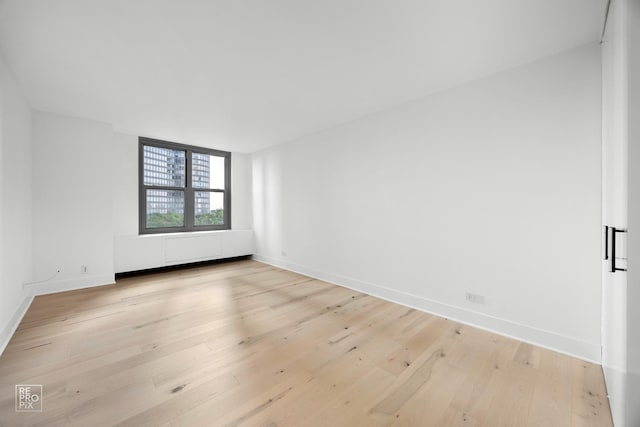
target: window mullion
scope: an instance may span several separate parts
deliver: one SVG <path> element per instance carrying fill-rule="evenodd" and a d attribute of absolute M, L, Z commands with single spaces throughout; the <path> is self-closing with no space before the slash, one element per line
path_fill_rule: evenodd
<path fill-rule="evenodd" d="M 144 190 L 158 190 L 177 191 L 184 191 L 185 187 L 166 186 L 156 185 L 143 185 Z"/>
<path fill-rule="evenodd" d="M 186 154 L 186 176 L 185 182 L 186 186 L 185 191 L 185 226 L 188 230 L 192 230 L 194 226 L 194 208 L 192 180 L 192 151 L 187 149 Z"/>

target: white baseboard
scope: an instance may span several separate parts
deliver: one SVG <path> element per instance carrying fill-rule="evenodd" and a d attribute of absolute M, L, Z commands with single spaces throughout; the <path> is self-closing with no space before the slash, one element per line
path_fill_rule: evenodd
<path fill-rule="evenodd" d="M 426 298 L 355 279 L 318 270 L 291 262 L 262 255 L 253 255 L 253 259 L 271 265 L 344 287 L 395 303 L 450 319 L 465 324 L 525 342 L 597 364 L 601 364 L 601 356 L 600 345 L 586 342 L 570 337 L 478 312 L 440 302 Z"/>
<path fill-rule="evenodd" d="M 0 357 L 4 351 L 31 304 L 34 298 L 34 295 L 28 295 L 23 301 L 17 309 L 14 314 L 0 334 Z"/>
<path fill-rule="evenodd" d="M 115 283 L 115 278 L 114 274 L 107 274 L 105 275 L 94 275 L 71 279 L 65 279 L 40 283 L 26 286 L 35 296 L 54 293 L 74 290 L 94 287 L 113 284 Z"/>

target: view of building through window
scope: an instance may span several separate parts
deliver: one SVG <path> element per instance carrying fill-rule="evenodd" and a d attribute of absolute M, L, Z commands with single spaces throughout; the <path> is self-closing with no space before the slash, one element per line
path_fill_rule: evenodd
<path fill-rule="evenodd" d="M 144 185 L 184 188 L 186 164 L 184 151 L 145 145 L 144 150 Z M 184 226 L 184 190 L 148 189 L 146 195 L 146 216 L 147 227 L 167 227 Z"/>
<path fill-rule="evenodd" d="M 225 201 L 225 157 L 202 153 L 184 149 L 144 144 L 142 152 L 143 156 L 143 183 L 145 211 L 144 228 L 163 228 L 215 226 L 225 225 L 224 207 Z M 186 220 L 185 215 L 191 212 L 192 217 Z M 187 179 L 187 170 L 190 170 L 190 180 Z"/>

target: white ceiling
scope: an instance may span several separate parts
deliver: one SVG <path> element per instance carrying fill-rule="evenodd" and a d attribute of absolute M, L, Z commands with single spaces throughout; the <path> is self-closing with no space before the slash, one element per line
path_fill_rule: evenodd
<path fill-rule="evenodd" d="M 471 80 L 599 39 L 606 0 L 146 0 L 3 0 L 0 4 L 0 48 L 33 108 L 108 122 L 123 132 L 248 153 L 341 123 Z"/>

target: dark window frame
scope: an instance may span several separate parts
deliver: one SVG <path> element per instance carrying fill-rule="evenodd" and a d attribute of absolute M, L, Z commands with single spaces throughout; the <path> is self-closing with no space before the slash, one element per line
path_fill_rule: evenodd
<path fill-rule="evenodd" d="M 139 137 L 138 157 L 139 181 L 138 189 L 139 209 L 139 234 L 155 234 L 185 232 L 193 232 L 217 230 L 231 230 L 231 153 L 219 150 L 144 137 Z M 144 185 L 144 146 L 151 146 L 181 151 L 185 151 L 185 187 L 177 187 L 157 185 Z M 147 206 L 146 199 L 146 190 L 175 190 L 184 191 L 184 226 L 178 227 L 156 227 L 150 228 L 146 227 Z M 225 183 L 224 190 L 215 189 L 197 188 L 192 187 L 192 153 L 210 155 L 224 158 L 225 172 L 224 179 Z M 195 191 L 215 192 L 223 193 L 223 215 L 224 225 L 195 225 Z"/>

